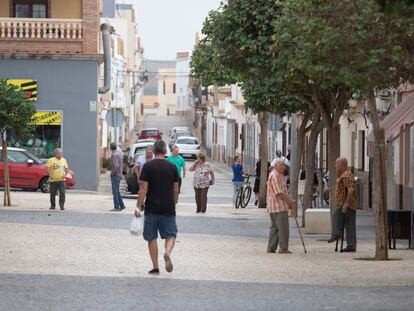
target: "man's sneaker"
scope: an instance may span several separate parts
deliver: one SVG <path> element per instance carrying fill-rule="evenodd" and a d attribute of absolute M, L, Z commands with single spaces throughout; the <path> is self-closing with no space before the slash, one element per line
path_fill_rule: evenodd
<path fill-rule="evenodd" d="M 170 257 L 166 252 L 164 255 L 165 267 L 166 271 L 170 273 L 173 271 L 173 265 Z"/>
<path fill-rule="evenodd" d="M 124 206 L 120 208 L 120 212 L 121 211 L 127 208 Z"/>
<path fill-rule="evenodd" d="M 151 270 L 148 272 L 148 273 L 152 275 L 159 275 L 160 271 L 159 268 L 155 268 Z"/>
<path fill-rule="evenodd" d="M 328 241 L 328 243 L 332 243 L 335 242 L 340 239 L 340 235 L 333 235 Z"/>
<path fill-rule="evenodd" d="M 55 207 L 50 207 L 50 210 L 55 210 Z"/>
<path fill-rule="evenodd" d="M 115 212 L 117 212 L 121 210 L 117 208 L 114 208 L 108 211 Z"/>

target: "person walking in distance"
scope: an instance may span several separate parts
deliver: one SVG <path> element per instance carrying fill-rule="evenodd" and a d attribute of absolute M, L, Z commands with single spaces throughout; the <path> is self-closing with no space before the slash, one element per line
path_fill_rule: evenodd
<path fill-rule="evenodd" d="M 253 191 L 255 195 L 255 205 L 258 205 L 258 197 L 260 189 L 260 184 L 261 166 L 261 159 L 259 159 L 256 164 L 256 170 L 255 168 L 256 174 L 256 176 Z M 271 162 L 267 161 L 267 177 L 269 173 L 270 163 Z"/>
<path fill-rule="evenodd" d="M 184 158 L 180 155 L 179 154 L 179 150 L 178 146 L 174 145 L 172 150 L 172 154 L 166 159 L 177 167 L 177 169 L 179 177 L 179 191 L 181 190 L 182 178 L 185 178 L 186 174 L 186 164 Z"/>
<path fill-rule="evenodd" d="M 68 174 L 68 168 L 67 161 L 63 157 L 63 153 L 62 149 L 58 148 L 54 152 L 54 157 L 50 158 L 47 162 L 45 169 L 49 176 L 50 190 L 50 202 L 51 204 L 50 209 L 55 211 L 56 205 L 55 198 L 58 190 L 59 192 L 59 205 L 61 210 L 64 210 L 65 200 L 65 191 L 66 187 L 65 182 L 66 175 Z"/>
<path fill-rule="evenodd" d="M 267 187 L 267 206 L 271 221 L 271 226 L 269 235 L 269 239 L 267 251 L 269 253 L 275 253 L 279 245 L 279 254 L 292 254 L 288 249 L 289 235 L 289 225 L 288 214 L 290 209 L 292 212 L 292 216 L 296 217 L 296 209 L 294 205 L 294 201 L 289 197 L 286 183 L 284 177 L 285 166 L 284 161 L 285 160 L 278 158 L 275 163 L 275 168 L 269 175 Z"/>
<path fill-rule="evenodd" d="M 276 156 L 271 163 L 271 166 L 274 170 L 277 159 L 282 159 L 284 162 L 285 171 L 284 172 L 284 178 L 287 185 L 289 188 L 290 180 L 289 176 L 290 172 L 290 162 L 287 158 L 282 156 L 282 152 L 281 150 L 277 150 L 276 152 Z"/>
<path fill-rule="evenodd" d="M 328 242 L 331 243 L 340 239 L 343 230 L 345 227 L 346 235 L 347 247 L 341 251 L 346 252 L 355 252 L 357 244 L 356 231 L 356 191 L 355 178 L 348 168 L 348 162 L 346 158 L 338 158 L 336 161 L 336 169 L 339 177 L 336 182 L 336 194 L 335 196 L 337 207 L 333 215 L 333 234 L 331 238 Z"/>
<path fill-rule="evenodd" d="M 240 156 L 236 156 L 234 159 L 234 164 L 232 165 L 233 175 L 232 181 L 233 185 L 233 204 L 237 203 L 236 202 L 237 197 L 240 185 L 242 185 L 244 180 L 243 175 L 243 165 L 242 165 Z"/>
<path fill-rule="evenodd" d="M 176 166 L 165 159 L 167 151 L 167 147 L 164 141 L 158 140 L 154 145 L 155 159 L 145 164 L 142 169 L 140 178 L 141 186 L 137 201 L 137 208 L 135 212 L 135 217 L 141 217 L 141 211 L 143 208 L 145 199 L 145 212 L 143 237 L 148 243 L 149 251 L 153 266 L 153 269 L 148 272 L 151 274 L 159 274 L 158 253 L 158 246 L 157 241 L 159 232 L 161 239 L 165 239 L 165 249 L 164 258 L 166 272 L 173 272 L 173 266 L 171 256 L 175 243 L 177 235 L 176 214 L 175 206 L 178 200 L 179 190 L 179 178 Z"/>
<path fill-rule="evenodd" d="M 125 207 L 120 191 L 120 183 L 122 178 L 123 164 L 123 155 L 121 150 L 117 146 L 114 142 L 110 144 L 110 150 L 112 151 L 111 158 L 111 180 L 113 199 L 114 208 L 109 211 L 121 211 L 125 209 Z"/>
<path fill-rule="evenodd" d="M 134 167 L 134 171 L 137 177 L 138 184 L 139 184 L 140 176 L 143 166 L 149 161 L 153 160 L 155 158 L 153 152 L 153 146 L 148 146 L 145 153 L 137 157 Z"/>
<path fill-rule="evenodd" d="M 197 159 L 194 163 L 190 168 L 190 172 L 194 172 L 193 186 L 194 186 L 196 205 L 197 206 L 196 213 L 205 213 L 207 208 L 207 195 L 209 187 L 215 183 L 215 176 L 213 171 L 209 163 L 205 161 L 205 155 L 201 153 L 197 154 Z"/>

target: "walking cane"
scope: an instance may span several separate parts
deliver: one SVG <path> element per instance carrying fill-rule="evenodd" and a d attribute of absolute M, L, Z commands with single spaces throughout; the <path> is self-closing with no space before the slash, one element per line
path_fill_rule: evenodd
<path fill-rule="evenodd" d="M 342 214 L 342 222 L 341 239 L 341 244 L 340 251 L 342 254 L 343 250 L 344 234 L 346 222 L 347 218 L 346 219 L 347 214 L 346 212 L 346 214 Z M 339 238 L 336 242 L 336 245 L 335 252 L 339 252 L 338 251 Z"/>
<path fill-rule="evenodd" d="M 296 221 L 297 228 L 299 232 L 300 237 L 304 250 L 305 255 L 307 252 L 304 241 L 299 225 L 297 218 L 298 217 L 294 217 L 295 219 L 295 223 Z"/>

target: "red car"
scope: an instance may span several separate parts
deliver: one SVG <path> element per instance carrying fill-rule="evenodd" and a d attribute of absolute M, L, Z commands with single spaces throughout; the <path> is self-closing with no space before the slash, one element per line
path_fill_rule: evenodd
<path fill-rule="evenodd" d="M 164 133 L 160 132 L 157 128 L 145 128 L 147 129 L 142 129 L 139 135 L 138 139 L 148 139 L 152 138 L 153 139 L 158 140 L 162 139 L 162 134 Z"/>
<path fill-rule="evenodd" d="M 45 170 L 45 165 L 36 157 L 25 149 L 15 148 L 8 148 L 9 169 L 10 185 L 13 188 L 18 188 L 35 190 L 39 189 L 43 192 L 49 192 L 49 188 L 48 176 Z M 66 179 L 66 189 L 73 189 L 75 185 L 75 180 L 73 171 L 70 170 Z M 2 149 L 0 146 L 0 187 L 4 187 L 4 165 L 2 155 Z"/>

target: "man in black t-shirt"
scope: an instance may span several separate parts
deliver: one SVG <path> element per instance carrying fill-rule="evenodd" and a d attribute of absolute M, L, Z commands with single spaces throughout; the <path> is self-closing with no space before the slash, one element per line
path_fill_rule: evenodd
<path fill-rule="evenodd" d="M 143 237 L 147 241 L 151 258 L 153 265 L 153 269 L 148 273 L 153 274 L 159 274 L 158 257 L 158 249 L 157 240 L 159 231 L 161 238 L 166 240 L 164 259 L 167 272 L 172 272 L 173 268 L 172 262 L 170 256 L 176 241 L 177 231 L 175 205 L 178 200 L 179 186 L 179 176 L 176 166 L 165 159 L 167 151 L 167 147 L 164 141 L 158 140 L 154 145 L 153 151 L 155 155 L 155 159 L 145 164 L 142 169 L 140 177 L 140 181 L 142 182 L 137 201 L 137 209 L 135 212 L 135 217 L 141 217 L 141 209 L 145 201 L 145 212 Z"/>

